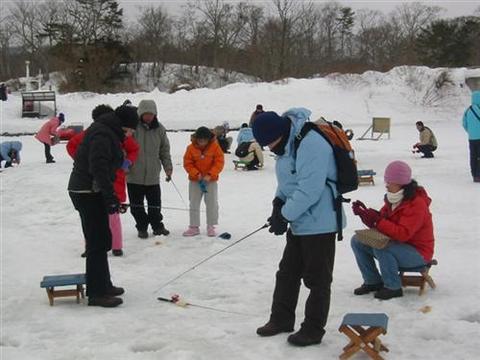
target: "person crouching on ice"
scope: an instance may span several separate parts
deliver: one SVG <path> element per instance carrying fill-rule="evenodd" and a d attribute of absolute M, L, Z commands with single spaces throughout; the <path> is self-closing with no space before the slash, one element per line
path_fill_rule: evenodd
<path fill-rule="evenodd" d="M 192 142 L 188 146 L 184 155 L 184 167 L 188 174 L 189 181 L 190 217 L 190 224 L 187 230 L 183 234 L 183 236 L 194 236 L 199 234 L 200 218 L 200 205 L 202 198 L 204 198 L 207 214 L 207 235 L 212 237 L 216 235 L 215 227 L 218 223 L 218 181 L 219 175 L 224 166 L 224 154 L 213 133 L 206 127 L 199 127 L 192 136 Z"/>

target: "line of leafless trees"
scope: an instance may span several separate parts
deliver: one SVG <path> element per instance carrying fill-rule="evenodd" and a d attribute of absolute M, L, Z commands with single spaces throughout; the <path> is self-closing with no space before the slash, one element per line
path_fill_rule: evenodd
<path fill-rule="evenodd" d="M 333 72 L 358 72 L 368 70 L 387 70 L 397 65 L 410 64 L 429 64 L 418 47 L 419 37 L 424 36 L 423 48 L 431 42 L 426 31 L 442 17 L 443 8 L 422 3 L 401 3 L 389 14 L 366 9 L 354 12 L 351 8 L 335 1 L 325 3 L 291 0 L 273 0 L 269 3 L 224 1 L 220 0 L 193 0 L 183 7 L 179 15 L 173 16 L 161 6 L 145 6 L 133 22 L 126 22 L 124 13 L 116 0 L 97 0 L 33 1 L 17 0 L 0 11 L 0 79 L 4 80 L 24 74 L 24 60 L 30 60 L 34 73 L 40 69 L 45 74 L 59 70 L 64 72 L 71 89 L 105 90 L 115 78 L 122 75 L 122 64 L 149 62 L 154 63 L 152 76 L 161 72 L 165 63 L 177 63 L 191 65 L 193 70 L 201 64 L 225 71 L 240 71 L 268 81 L 288 77 L 302 77 Z M 464 64 L 456 64 L 449 60 L 438 60 L 436 65 L 453 66 L 480 65 L 479 51 L 466 43 L 467 53 L 459 57 Z M 459 26 L 468 22 L 467 34 L 477 43 L 480 35 L 480 6 L 474 15 L 464 18 Z M 441 41 L 434 46 L 442 47 Z"/>

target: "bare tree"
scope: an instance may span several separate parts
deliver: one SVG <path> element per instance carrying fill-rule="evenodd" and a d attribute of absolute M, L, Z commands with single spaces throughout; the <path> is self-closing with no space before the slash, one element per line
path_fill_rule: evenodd
<path fill-rule="evenodd" d="M 403 56 L 403 63 L 411 63 L 416 60 L 415 49 L 415 40 L 421 29 L 429 24 L 438 17 L 438 15 L 442 12 L 442 8 L 435 6 L 431 6 L 425 5 L 419 2 L 415 2 L 411 3 L 403 3 L 395 8 L 395 9 L 390 15 L 390 21 L 392 25 L 398 28 L 405 41 Z"/>
<path fill-rule="evenodd" d="M 140 37 L 146 46 L 146 50 L 153 58 L 154 65 L 153 70 L 155 73 L 156 65 L 161 61 L 162 63 L 162 71 L 165 63 L 165 50 L 166 46 L 171 40 L 172 20 L 167 13 L 161 6 L 157 7 L 150 6 L 143 9 L 143 10 L 138 21 L 140 28 Z"/>
<path fill-rule="evenodd" d="M 305 13 L 305 9 L 312 7 L 311 2 L 303 5 L 295 0 L 272 0 L 278 16 L 279 30 L 279 46 L 278 53 L 279 59 L 277 76 L 282 77 L 286 75 L 287 69 L 289 66 L 289 57 L 292 56 L 292 46 L 295 35 L 295 27 Z"/>
<path fill-rule="evenodd" d="M 219 61 L 219 50 L 222 44 L 222 31 L 225 31 L 226 25 L 232 15 L 232 5 L 221 0 L 196 0 L 194 7 L 204 16 L 204 27 L 207 31 L 207 35 L 212 45 L 212 58 L 213 67 L 217 70 Z"/>
<path fill-rule="evenodd" d="M 10 51 L 11 39 L 13 35 L 13 29 L 10 16 L 6 15 L 0 18 L 0 79 L 7 79 L 12 77 L 12 73 L 10 57 L 11 55 Z"/>
<path fill-rule="evenodd" d="M 383 34 L 381 28 L 385 22 L 385 16 L 379 11 L 364 9 L 362 9 L 357 12 L 357 20 L 358 29 L 356 37 L 357 51 L 357 55 L 361 61 L 368 65 L 378 65 L 378 56 L 381 51 L 378 47 L 382 45 Z"/>
<path fill-rule="evenodd" d="M 19 43 L 25 53 L 33 60 L 42 43 L 42 41 L 39 35 L 42 31 L 40 8 L 37 3 L 20 0 L 13 4 L 13 8 L 11 8 L 10 13 L 11 24 L 14 36 L 13 40 Z"/>
<path fill-rule="evenodd" d="M 331 62 L 334 60 L 336 53 L 336 39 L 338 31 L 339 31 L 337 19 L 339 15 L 341 7 L 337 2 L 329 2 L 324 5 L 321 10 L 322 17 L 321 18 L 321 25 L 322 33 L 327 45 L 326 52 L 326 58 L 327 62 Z"/>

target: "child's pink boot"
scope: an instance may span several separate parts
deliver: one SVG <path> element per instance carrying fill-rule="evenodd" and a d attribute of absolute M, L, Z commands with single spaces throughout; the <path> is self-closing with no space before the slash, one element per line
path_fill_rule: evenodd
<path fill-rule="evenodd" d="M 192 236 L 198 235 L 200 234 L 199 227 L 197 226 L 189 226 L 187 230 L 183 232 L 183 236 L 189 237 Z"/>
<path fill-rule="evenodd" d="M 207 236 L 211 237 L 215 237 L 216 235 L 215 226 L 211 225 L 208 225 L 207 228 Z"/>

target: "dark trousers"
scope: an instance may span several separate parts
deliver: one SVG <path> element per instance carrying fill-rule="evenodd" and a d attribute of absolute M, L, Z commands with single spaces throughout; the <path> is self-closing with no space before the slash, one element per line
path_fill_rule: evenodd
<path fill-rule="evenodd" d="M 247 170 L 257 170 L 257 166 L 260 163 L 258 158 L 256 154 L 254 154 L 254 159 L 246 166 L 247 168 Z"/>
<path fill-rule="evenodd" d="M 53 157 L 51 153 L 51 146 L 49 144 L 45 143 L 43 143 L 44 145 L 44 149 L 46 161 L 50 161 L 53 160 Z"/>
<path fill-rule="evenodd" d="M 305 319 L 301 326 L 306 331 L 314 336 L 323 336 L 329 310 L 332 277 L 335 253 L 335 237 L 336 233 L 296 236 L 289 230 L 287 234 L 287 243 L 276 276 L 276 281 L 271 312 L 271 321 L 282 326 L 293 327 L 295 322 L 295 312 L 302 278 L 305 286 L 310 290 L 305 306 Z"/>
<path fill-rule="evenodd" d="M 128 183 L 127 182 L 128 194 L 131 206 L 131 212 L 136 222 L 136 228 L 140 231 L 146 231 L 148 228 L 149 223 L 154 231 L 163 228 L 162 222 L 163 218 L 161 212 L 161 194 L 160 185 L 143 185 Z M 145 212 L 144 202 L 145 197 L 146 198 L 148 207 Z"/>
<path fill-rule="evenodd" d="M 103 197 L 100 193 L 93 193 L 83 194 L 70 192 L 69 194 L 75 208 L 79 212 L 86 245 L 86 274 L 87 296 L 92 297 L 103 296 L 112 285 L 110 275 L 107 253 L 111 248 L 112 240 L 109 224 L 108 214 Z"/>
<path fill-rule="evenodd" d="M 480 139 L 478 140 L 469 140 L 470 160 L 471 173 L 474 178 L 480 178 Z"/>
<path fill-rule="evenodd" d="M 426 158 L 430 158 L 434 157 L 433 153 L 437 148 L 437 147 L 430 145 L 420 145 L 417 147 L 420 152 L 424 154 L 423 156 Z"/>

